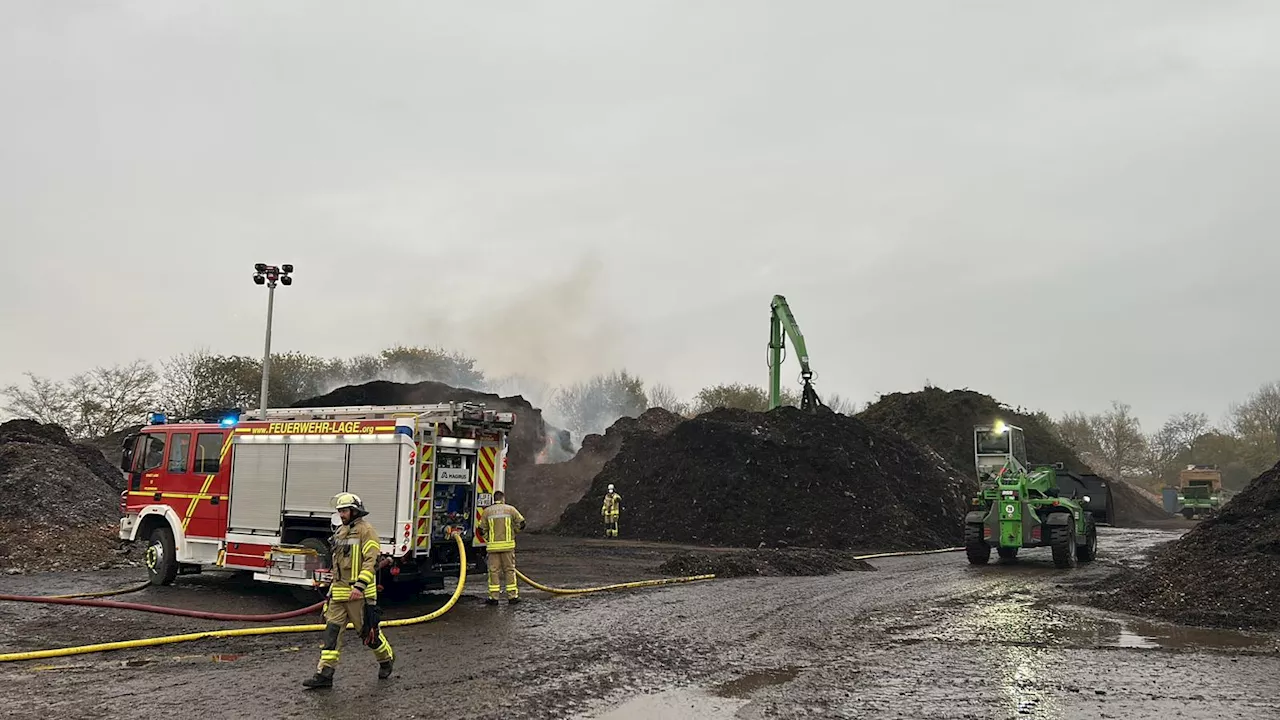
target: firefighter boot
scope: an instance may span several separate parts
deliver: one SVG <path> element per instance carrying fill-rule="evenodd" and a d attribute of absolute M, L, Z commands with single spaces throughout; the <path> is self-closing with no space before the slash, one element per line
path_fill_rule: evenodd
<path fill-rule="evenodd" d="M 325 667 L 303 682 L 303 686 L 309 688 L 329 688 L 333 687 L 334 667 Z"/>
<path fill-rule="evenodd" d="M 378 679 L 388 679 L 392 673 L 394 662 L 395 661 L 392 659 L 379 663 Z"/>

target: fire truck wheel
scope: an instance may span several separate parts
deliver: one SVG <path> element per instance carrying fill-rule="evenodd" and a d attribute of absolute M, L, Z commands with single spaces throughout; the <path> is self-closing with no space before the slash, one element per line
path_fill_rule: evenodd
<path fill-rule="evenodd" d="M 147 567 L 150 583 L 157 586 L 173 584 L 178 572 L 178 563 L 176 559 L 175 543 L 172 531 L 168 525 L 155 528 L 150 534 L 148 544 L 144 553 L 144 562 Z"/>

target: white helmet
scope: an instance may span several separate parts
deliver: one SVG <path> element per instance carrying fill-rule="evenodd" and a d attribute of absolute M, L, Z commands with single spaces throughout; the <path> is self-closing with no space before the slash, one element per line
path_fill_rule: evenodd
<path fill-rule="evenodd" d="M 353 493 L 344 492 L 336 495 L 331 499 L 331 507 L 338 510 L 345 508 L 351 508 L 363 512 L 364 508 L 361 498 Z"/>
<path fill-rule="evenodd" d="M 608 492 L 613 494 L 614 490 L 614 485 L 609 483 L 608 488 Z"/>

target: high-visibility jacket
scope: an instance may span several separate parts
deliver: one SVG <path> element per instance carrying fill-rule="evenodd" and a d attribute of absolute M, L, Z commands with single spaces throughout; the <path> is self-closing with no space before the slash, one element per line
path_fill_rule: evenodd
<path fill-rule="evenodd" d="M 515 551 L 516 546 L 515 533 L 525 524 L 525 519 L 515 507 L 505 503 L 496 503 L 485 508 L 481 516 L 481 523 L 487 550 L 493 552 Z"/>
<path fill-rule="evenodd" d="M 333 581 L 328 595 L 336 602 L 349 602 L 352 588 L 360 588 L 369 603 L 377 602 L 376 563 L 380 550 L 380 542 L 372 525 L 362 517 L 349 524 L 343 524 L 334 534 L 332 543 L 333 553 Z"/>
<path fill-rule="evenodd" d="M 604 497 L 602 509 L 602 513 L 606 515 L 617 514 L 620 509 L 621 498 L 620 494 L 614 493 L 607 493 Z"/>

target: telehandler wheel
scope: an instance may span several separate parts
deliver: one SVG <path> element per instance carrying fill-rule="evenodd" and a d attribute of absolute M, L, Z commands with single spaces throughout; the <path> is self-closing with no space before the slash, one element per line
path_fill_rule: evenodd
<path fill-rule="evenodd" d="M 965 527 L 965 541 L 966 553 L 969 563 L 973 565 L 986 565 L 990 559 L 991 548 L 983 538 L 983 525 L 971 524 Z"/>
<path fill-rule="evenodd" d="M 1185 519 L 1189 520 L 1194 519 L 1196 513 L 1194 509 L 1189 507 L 1182 509 L 1181 513 Z"/>
<path fill-rule="evenodd" d="M 1065 526 L 1050 526 L 1050 542 L 1052 549 L 1052 555 L 1055 565 L 1059 568 L 1067 569 L 1077 567 L 1074 524 Z"/>
<path fill-rule="evenodd" d="M 1090 562 L 1094 560 L 1096 556 L 1097 540 L 1097 530 L 1094 521 L 1090 520 L 1086 524 L 1086 544 L 1076 546 L 1076 558 L 1078 562 Z"/>
<path fill-rule="evenodd" d="M 1001 547 L 997 548 L 998 555 L 1002 560 L 1011 561 L 1015 560 L 1018 554 L 1019 548 L 1015 547 Z"/>

